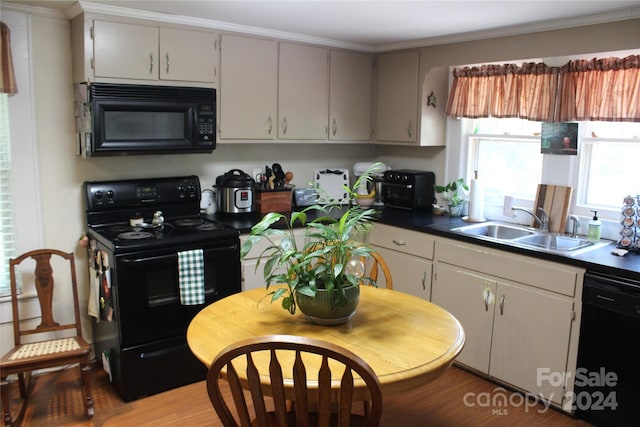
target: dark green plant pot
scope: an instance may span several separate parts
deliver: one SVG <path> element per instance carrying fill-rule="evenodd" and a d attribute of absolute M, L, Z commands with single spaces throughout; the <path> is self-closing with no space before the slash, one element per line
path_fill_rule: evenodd
<path fill-rule="evenodd" d="M 334 307 L 333 303 L 334 297 L 334 292 L 330 293 L 325 290 L 317 290 L 315 297 L 310 297 L 302 294 L 296 293 L 296 299 L 297 307 L 306 317 L 310 321 L 317 324 L 326 325 L 338 325 L 347 322 L 354 314 L 358 304 L 360 291 L 358 286 L 349 286 L 345 291 L 347 299 L 346 304 L 342 304 Z"/>
<path fill-rule="evenodd" d="M 463 207 L 463 204 L 457 205 L 448 204 L 449 211 L 449 215 L 452 217 L 456 217 L 461 216 Z"/>

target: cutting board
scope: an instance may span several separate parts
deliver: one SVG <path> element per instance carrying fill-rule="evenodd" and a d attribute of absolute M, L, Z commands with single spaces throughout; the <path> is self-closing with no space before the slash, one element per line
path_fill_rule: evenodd
<path fill-rule="evenodd" d="M 318 197 L 318 203 L 325 203 L 331 201 L 340 204 L 349 204 L 349 195 L 344 189 L 345 184 L 349 188 L 349 169 L 332 168 L 334 169 L 326 168 L 324 169 L 316 169 L 314 175 L 314 183 L 320 190 Z"/>
<path fill-rule="evenodd" d="M 564 233 L 567 219 L 568 211 L 572 193 L 572 187 L 555 185 L 539 184 L 538 187 L 534 209 L 538 217 L 539 215 L 538 208 L 542 207 L 549 217 L 549 231 L 559 233 Z M 534 222 L 534 227 L 539 228 L 538 224 Z"/>

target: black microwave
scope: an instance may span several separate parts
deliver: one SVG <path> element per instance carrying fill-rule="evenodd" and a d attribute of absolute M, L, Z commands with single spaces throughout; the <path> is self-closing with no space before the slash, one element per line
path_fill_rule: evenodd
<path fill-rule="evenodd" d="M 80 153 L 86 157 L 101 156 L 154 154 L 210 153 L 216 148 L 216 89 L 210 88 L 99 83 L 82 83 L 74 86 L 76 105 L 76 126 L 79 137 Z"/>

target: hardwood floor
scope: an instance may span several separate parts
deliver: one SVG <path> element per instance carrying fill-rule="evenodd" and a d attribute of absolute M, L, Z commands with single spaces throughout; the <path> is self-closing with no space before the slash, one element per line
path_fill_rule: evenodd
<path fill-rule="evenodd" d="M 209 401 L 204 381 L 131 402 L 124 403 L 111 388 L 106 375 L 100 370 L 93 374 L 93 395 L 95 403 L 95 416 L 90 420 L 84 417 L 84 408 L 79 387 L 79 375 L 76 368 L 36 376 L 33 394 L 22 418 L 21 426 L 137 426 L 221 426 Z M 574 419 L 554 409 L 546 409 L 541 405 L 527 408 L 518 395 L 508 400 L 507 406 L 488 406 L 479 396 L 494 396 L 502 391 L 498 385 L 458 368 L 453 367 L 438 379 L 414 391 L 384 399 L 382 426 L 393 427 L 414 427 L 430 425 L 441 427 L 452 426 L 529 426 L 533 425 L 556 426 L 590 426 L 586 422 Z M 18 391 L 16 383 L 11 395 L 14 417 L 18 404 Z"/>

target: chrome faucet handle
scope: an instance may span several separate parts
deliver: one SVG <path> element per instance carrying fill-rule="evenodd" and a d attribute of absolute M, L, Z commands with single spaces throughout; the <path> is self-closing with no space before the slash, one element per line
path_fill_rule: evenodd
<path fill-rule="evenodd" d="M 577 237 L 577 233 L 579 228 L 581 224 L 579 218 L 572 214 L 568 215 L 568 219 L 572 221 L 572 232 L 571 237 L 573 238 Z"/>
<path fill-rule="evenodd" d="M 547 232 L 549 228 L 549 218 L 547 214 L 542 207 L 539 207 L 538 210 L 541 214 L 541 219 L 540 217 L 543 232 Z"/>

